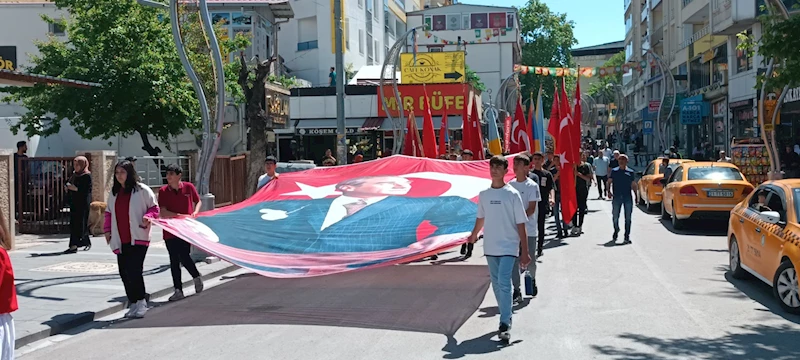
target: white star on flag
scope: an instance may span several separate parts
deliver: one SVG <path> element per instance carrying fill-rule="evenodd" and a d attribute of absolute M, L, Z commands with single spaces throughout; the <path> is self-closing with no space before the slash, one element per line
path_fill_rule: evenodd
<path fill-rule="evenodd" d="M 284 196 L 307 196 L 313 199 L 320 199 L 325 198 L 332 195 L 341 195 L 341 193 L 336 190 L 336 184 L 321 186 L 313 186 L 298 182 L 296 184 L 301 190 L 289 193 L 281 194 Z"/>
<path fill-rule="evenodd" d="M 567 159 L 566 152 L 562 152 L 560 155 L 559 153 L 561 166 L 563 168 L 565 164 L 569 163 L 569 160 Z"/>

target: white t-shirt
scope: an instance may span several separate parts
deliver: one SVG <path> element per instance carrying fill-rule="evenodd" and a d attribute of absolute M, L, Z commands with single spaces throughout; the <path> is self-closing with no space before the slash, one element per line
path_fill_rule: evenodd
<path fill-rule="evenodd" d="M 517 225 L 527 223 L 527 218 L 520 194 L 511 186 L 507 184 L 503 187 L 498 189 L 490 188 L 483 191 L 479 194 L 478 209 L 477 217 L 485 219 L 484 226 L 484 253 L 488 256 L 519 256 L 520 239 Z"/>
<path fill-rule="evenodd" d="M 537 202 L 541 201 L 541 197 L 539 185 L 527 177 L 525 182 L 518 182 L 517 179 L 512 179 L 508 184 L 520 193 L 520 195 L 524 208 L 527 209 L 530 202 Z M 538 204 L 536 205 L 534 214 L 528 217 L 528 221 L 526 225 L 527 233 L 528 237 L 533 237 L 538 236 Z"/>

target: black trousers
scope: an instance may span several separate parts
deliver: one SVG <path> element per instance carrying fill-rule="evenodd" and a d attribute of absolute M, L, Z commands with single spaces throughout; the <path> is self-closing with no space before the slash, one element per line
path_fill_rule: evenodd
<path fill-rule="evenodd" d="M 573 224 L 576 226 L 581 227 L 584 221 L 584 216 L 588 210 L 587 205 L 587 201 L 589 193 L 589 189 L 586 187 L 578 185 L 576 189 L 577 201 L 578 208 L 573 218 Z"/>
<path fill-rule="evenodd" d="M 173 285 L 175 289 L 182 289 L 181 270 L 181 265 L 184 266 L 193 278 L 199 277 L 200 275 L 193 260 L 190 255 L 191 245 L 182 239 L 177 238 L 165 239 L 166 246 L 169 253 L 171 274 L 172 275 Z"/>
<path fill-rule="evenodd" d="M 146 294 L 145 285 L 143 277 L 143 264 L 149 247 L 140 245 L 135 246 L 130 244 L 123 244 L 120 252 L 117 256 L 119 271 L 129 303 L 133 304 L 138 301 L 144 299 Z"/>
<path fill-rule="evenodd" d="M 88 204 L 75 204 L 70 209 L 70 239 L 69 246 L 81 247 L 90 245 L 91 243 L 89 236 L 89 209 Z"/>
<path fill-rule="evenodd" d="M 547 214 L 547 208 L 550 204 L 544 200 L 539 204 L 547 204 L 543 206 L 539 206 L 537 223 L 538 227 L 538 233 L 537 252 L 542 254 L 544 242 L 545 236 L 545 221 Z"/>
<path fill-rule="evenodd" d="M 604 193 L 603 188 L 605 187 L 607 179 L 607 176 L 604 176 L 596 175 L 598 193 L 600 197 L 604 197 Z"/>
<path fill-rule="evenodd" d="M 461 249 L 467 253 L 465 254 L 471 255 L 474 247 L 474 244 L 470 243 L 463 243 Z"/>

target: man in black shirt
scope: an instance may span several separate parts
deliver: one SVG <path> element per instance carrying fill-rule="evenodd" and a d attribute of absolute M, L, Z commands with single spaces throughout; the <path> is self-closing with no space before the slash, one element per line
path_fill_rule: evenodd
<path fill-rule="evenodd" d="M 17 151 L 13 156 L 14 164 L 14 178 L 16 189 L 22 189 L 23 192 L 27 190 L 27 186 L 19 186 L 22 179 L 22 174 L 26 174 L 27 164 L 20 161 L 20 159 L 27 158 L 26 154 L 28 149 L 26 141 L 20 141 L 16 143 Z M 19 201 L 23 195 L 19 191 L 15 191 L 15 206 L 14 206 L 16 217 L 17 219 L 19 216 Z"/>
<path fill-rule="evenodd" d="M 534 168 L 530 174 L 537 176 L 542 200 L 538 204 L 538 220 L 537 222 L 538 228 L 537 257 L 542 256 L 545 234 L 545 220 L 548 207 L 553 207 L 555 199 L 554 180 L 552 174 L 548 171 L 543 169 L 544 157 L 542 153 L 538 152 L 532 155 Z"/>
<path fill-rule="evenodd" d="M 589 187 L 593 179 L 591 166 L 586 161 L 587 157 L 584 152 L 581 156 L 581 163 L 577 165 L 576 184 L 576 192 L 578 208 L 573 218 L 574 227 L 572 229 L 572 236 L 579 236 L 582 232 L 582 226 L 585 215 L 587 211 L 587 201 L 589 193 Z"/>

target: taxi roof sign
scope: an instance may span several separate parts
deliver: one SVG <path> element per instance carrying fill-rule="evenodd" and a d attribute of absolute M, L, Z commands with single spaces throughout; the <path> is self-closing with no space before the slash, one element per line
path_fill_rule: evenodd
<path fill-rule="evenodd" d="M 465 53 L 462 51 L 454 51 L 452 52 L 439 52 L 417 53 L 415 58 L 414 53 L 402 53 L 400 57 L 401 67 L 401 83 L 406 84 L 427 84 L 450 83 L 464 83 L 466 79 L 465 62 Z"/>

